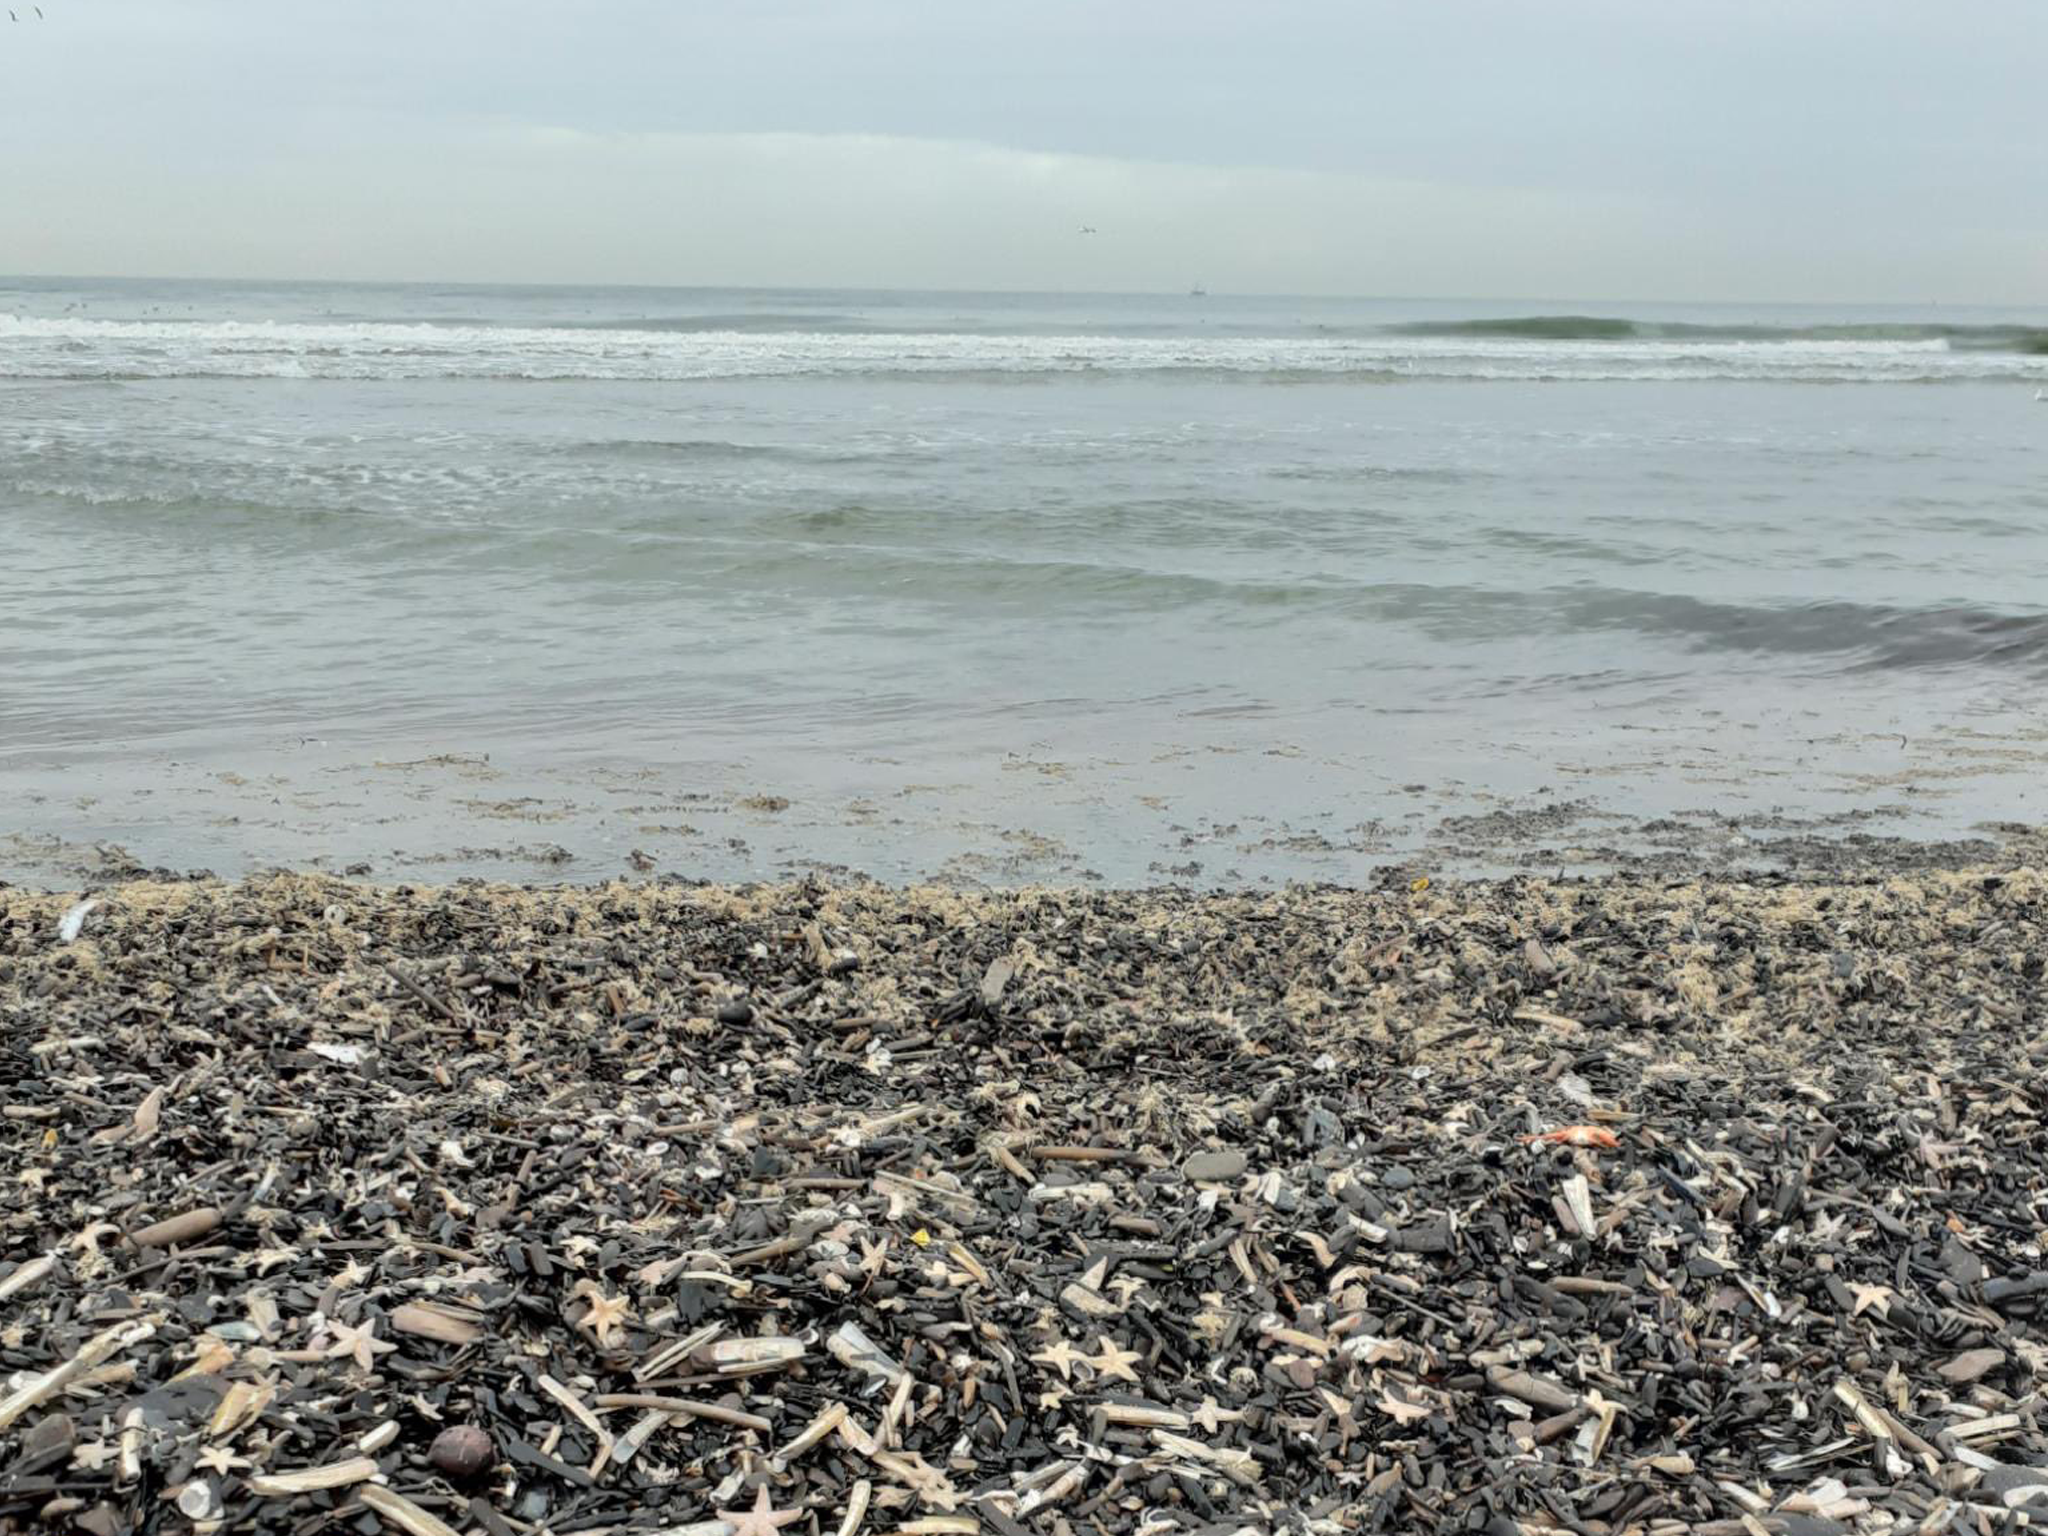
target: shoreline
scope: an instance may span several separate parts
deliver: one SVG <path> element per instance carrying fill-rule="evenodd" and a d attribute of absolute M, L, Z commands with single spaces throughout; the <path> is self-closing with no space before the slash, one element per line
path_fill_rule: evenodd
<path fill-rule="evenodd" d="M 376 888 L 312 875 L 106 886 L 62 943 L 71 898 L 0 888 L 0 1034 L 12 1071 L 0 1132 L 16 1175 L 0 1195 L 0 1524 L 42 1518 L 108 1534 L 164 1502 L 230 1532 L 380 1523 L 388 1530 L 735 1532 L 757 1500 L 829 1532 L 864 1505 L 867 1530 L 1205 1533 L 1288 1528 L 1797 1533 L 1918 1529 L 1934 1510 L 2017 1509 L 2048 1485 L 2040 1406 L 2048 1041 L 2041 1012 L 2048 880 L 2018 863 L 1970 872 L 1877 870 L 1838 884 L 1621 878 L 1229 893 L 680 886 Z M 465 1423 L 489 1436 L 482 1473 L 451 1472 L 435 1437 Z"/>
<path fill-rule="evenodd" d="M 681 740 L 653 721 L 622 734 L 601 719 L 583 748 L 502 732 L 334 741 L 261 731 L 226 744 L 201 731 L 172 746 L 115 736 L 93 748 L 19 747 L 0 758 L 0 796 L 17 810 L 0 828 L 0 880 L 63 887 L 173 868 L 237 877 L 274 868 L 315 868 L 386 883 L 480 879 L 582 884 L 650 873 L 737 882 L 873 878 L 893 885 L 1277 888 L 1298 882 L 1370 885 L 1390 865 L 1440 875 L 1789 872 L 1826 879 L 1876 865 L 1998 863 L 2039 817 L 2029 795 L 2048 764 L 2048 734 L 2022 694 L 1983 696 L 1974 682 L 1967 697 L 1834 699 L 1823 719 L 1817 697 L 1756 699 L 1730 715 L 1645 704 L 1612 718 L 1523 701 L 1514 716 L 1418 717 L 1383 739 L 1365 735 L 1360 715 L 1184 717 L 1167 736 L 1106 730 L 1104 719 L 1069 737 L 1042 720 L 999 731 L 938 712 L 915 729 L 899 721 L 857 745 L 791 732 L 698 731 Z"/>
<path fill-rule="evenodd" d="M 483 807 L 478 824 L 413 828 L 421 837 L 468 838 L 452 846 L 373 849 L 326 833 L 299 834 L 269 851 L 188 844 L 190 829 L 115 827 L 120 838 L 83 835 L 84 829 L 0 832 L 0 888 L 58 892 L 137 880 L 244 882 L 292 869 L 381 889 L 471 882 L 569 891 L 611 881 L 766 886 L 810 881 L 902 889 L 933 885 L 960 890 L 1083 889 L 1107 892 L 1274 892 L 1298 887 L 1368 889 L 1421 873 L 1479 884 L 1531 877 L 1578 881 L 1613 879 L 1854 880 L 1896 872 L 1989 868 L 2048 861 L 2048 827 L 2016 819 L 1917 824 L 1895 804 L 1810 815 L 1712 809 L 1633 815 L 1544 791 L 1518 796 L 1471 794 L 1454 814 L 1439 802 L 1427 827 L 1397 832 L 1385 821 L 1335 825 L 1326 815 L 1296 823 L 1255 814 L 1205 822 L 1121 844 L 1099 861 L 1080 852 L 1084 826 L 1045 831 L 1033 806 L 1011 820 L 918 825 L 876 817 L 871 803 L 815 808 L 769 793 L 697 795 L 687 808 L 701 825 L 668 823 L 618 829 L 510 800 Z M 224 873 L 201 864 L 210 852 L 230 855 Z"/>

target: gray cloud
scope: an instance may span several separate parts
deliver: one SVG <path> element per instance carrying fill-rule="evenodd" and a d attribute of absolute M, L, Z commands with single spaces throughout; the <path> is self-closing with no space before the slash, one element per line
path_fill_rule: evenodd
<path fill-rule="evenodd" d="M 1005 0 L 762 0 L 727 6 L 669 0 L 457 0 L 282 4 L 266 0 L 43 0 L 47 21 L 0 28 L 0 270 L 535 280 L 1174 289 L 1194 280 L 1241 291 L 2048 302 L 2048 136 L 2038 133 L 2039 12 L 2032 0 L 1988 0 L 1950 13 L 1903 0 L 1647 5 L 1596 0 L 1460 0 L 1456 3 Z"/>

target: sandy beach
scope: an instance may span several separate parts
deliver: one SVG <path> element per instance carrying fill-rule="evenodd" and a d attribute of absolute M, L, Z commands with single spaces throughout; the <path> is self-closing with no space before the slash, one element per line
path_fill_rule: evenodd
<path fill-rule="evenodd" d="M 316 877 L 111 884 L 90 897 L 0 891 L 0 1009 L 7 1055 L 0 1218 L 0 1523 L 12 1528 L 632 1532 L 1429 1530 L 1774 1533 L 1983 1529 L 2048 1497 L 2040 1337 L 2043 879 L 2018 856 L 1974 871 L 1865 870 L 1829 884 L 1630 878 L 1214 895 L 799 886 L 373 887 Z"/>

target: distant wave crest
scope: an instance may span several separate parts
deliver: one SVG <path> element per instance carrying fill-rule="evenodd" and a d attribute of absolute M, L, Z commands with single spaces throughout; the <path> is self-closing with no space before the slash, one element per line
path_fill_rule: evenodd
<path fill-rule="evenodd" d="M 1759 324 L 1705 324 L 1567 314 L 1400 322 L 1386 328 L 1390 334 L 1418 337 L 1568 341 L 1618 341 L 1928 343 L 1964 350 L 2007 351 L 2030 355 L 2048 355 L 2048 329 L 2008 325 L 1952 325 L 1936 323 L 1845 323 L 1799 326 L 1774 326 Z"/>
<path fill-rule="evenodd" d="M 1986 326 L 1844 325 L 1791 328 L 1687 325 L 1570 315 L 1412 322 L 1362 331 L 1277 335 L 870 329 L 842 317 L 838 328 L 820 328 L 816 317 L 785 315 L 522 326 L 348 321 L 284 322 L 121 320 L 0 315 L 0 378 L 94 380 L 185 378 L 592 380 L 660 382 L 787 376 L 1020 380 L 1098 374 L 1256 379 L 1271 383 L 1454 381 L 1745 380 L 1832 383 L 2048 379 L 2048 331 Z"/>

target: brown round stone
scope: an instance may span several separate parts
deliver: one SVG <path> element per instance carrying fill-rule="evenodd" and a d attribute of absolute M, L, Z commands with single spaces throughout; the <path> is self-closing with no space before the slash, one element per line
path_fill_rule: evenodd
<path fill-rule="evenodd" d="M 496 1457 L 492 1438 L 478 1426 L 462 1425 L 443 1430 L 432 1443 L 428 1455 L 431 1464 L 452 1480 L 465 1480 L 478 1476 L 490 1466 Z"/>

